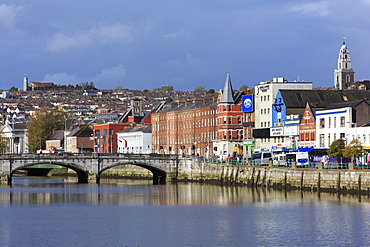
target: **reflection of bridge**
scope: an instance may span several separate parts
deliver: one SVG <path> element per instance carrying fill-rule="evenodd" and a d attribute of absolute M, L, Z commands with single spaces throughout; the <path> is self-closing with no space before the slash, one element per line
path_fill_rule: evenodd
<path fill-rule="evenodd" d="M 111 168 L 122 165 L 135 165 L 150 170 L 153 175 L 153 184 L 164 184 L 167 179 L 176 179 L 180 170 L 190 170 L 193 164 L 201 163 L 198 157 L 182 157 L 175 155 L 143 154 L 142 155 L 128 154 L 118 154 L 103 156 L 96 154 L 82 154 L 74 156 L 58 156 L 51 154 L 36 154 L 33 156 L 6 155 L 0 156 L 0 173 L 2 180 L 7 179 L 9 184 L 11 184 L 13 174 L 20 170 L 26 170 L 30 174 L 42 174 L 47 175 L 48 172 L 54 168 L 63 167 L 71 169 L 77 173 L 79 183 L 87 183 L 89 179 L 96 179 L 96 182 L 99 183 L 101 173 Z"/>

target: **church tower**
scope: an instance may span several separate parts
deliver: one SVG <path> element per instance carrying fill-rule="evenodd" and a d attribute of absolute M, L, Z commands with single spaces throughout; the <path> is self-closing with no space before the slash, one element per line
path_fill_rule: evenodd
<path fill-rule="evenodd" d="M 24 76 L 23 87 L 23 91 L 27 91 L 28 87 L 28 79 L 27 75 Z"/>
<path fill-rule="evenodd" d="M 350 54 L 348 49 L 345 43 L 345 38 L 343 38 L 343 43 L 340 49 L 338 59 L 338 65 L 337 69 L 334 70 L 334 87 L 339 90 L 346 89 L 351 86 L 355 85 L 354 73 L 355 75 L 354 69 L 351 68 L 351 63 Z"/>

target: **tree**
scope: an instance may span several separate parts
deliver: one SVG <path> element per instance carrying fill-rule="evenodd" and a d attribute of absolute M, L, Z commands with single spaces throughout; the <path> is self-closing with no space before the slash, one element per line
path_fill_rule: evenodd
<path fill-rule="evenodd" d="M 166 103 L 170 103 L 174 100 L 170 97 L 167 97 L 165 100 Z"/>
<path fill-rule="evenodd" d="M 345 143 L 343 139 L 337 139 L 331 143 L 327 152 L 328 152 L 328 156 L 332 158 L 337 158 L 338 161 L 340 158 L 341 162 L 343 157 L 344 156 L 343 151 L 344 153 Z"/>
<path fill-rule="evenodd" d="M 239 91 L 245 91 L 249 89 L 249 86 L 247 85 L 242 85 L 239 89 Z"/>
<path fill-rule="evenodd" d="M 114 91 L 118 91 L 122 89 L 121 85 L 117 85 L 114 87 Z"/>
<path fill-rule="evenodd" d="M 357 157 L 359 157 L 363 156 L 363 148 L 361 144 L 358 140 L 359 139 L 355 139 L 351 141 L 349 145 L 346 146 L 343 153 L 344 157 L 351 158 L 352 158 L 352 162 L 354 159 L 355 161 Z"/>
<path fill-rule="evenodd" d="M 94 87 L 94 82 L 82 82 L 84 83 L 80 83 L 76 85 L 76 88 L 84 90 L 96 90 L 95 85 Z"/>
<path fill-rule="evenodd" d="M 206 87 L 205 85 L 198 85 L 194 90 L 194 92 L 204 92 Z"/>
<path fill-rule="evenodd" d="M 4 138 L 1 131 L 0 134 L 0 153 L 4 153 L 6 152 L 7 144 L 6 146 L 7 140 L 5 137 Z"/>
<path fill-rule="evenodd" d="M 30 152 L 35 152 L 39 149 L 45 149 L 45 142 L 48 137 L 53 133 L 53 129 L 64 129 L 65 125 L 65 116 L 64 112 L 56 108 L 52 108 L 42 107 L 32 115 L 31 115 L 27 124 L 28 136 L 29 148 Z"/>
<path fill-rule="evenodd" d="M 209 89 L 207 92 L 207 94 L 211 94 L 211 95 L 215 94 L 215 90 L 213 89 Z"/>
<path fill-rule="evenodd" d="M 14 87 L 14 86 L 10 88 L 9 92 L 12 92 L 19 91 L 19 89 Z"/>

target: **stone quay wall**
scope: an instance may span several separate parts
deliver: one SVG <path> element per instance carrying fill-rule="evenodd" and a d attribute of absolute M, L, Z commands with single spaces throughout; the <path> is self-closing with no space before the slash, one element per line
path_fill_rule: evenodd
<path fill-rule="evenodd" d="M 370 170 L 331 169 L 313 168 L 297 168 L 262 166 L 238 165 L 204 163 L 202 162 L 197 165 L 193 165 L 190 169 L 179 169 L 178 176 L 178 180 L 209 181 L 218 181 L 222 184 L 229 184 L 242 185 L 252 187 L 269 187 L 277 189 L 318 191 L 321 192 L 365 194 L 370 194 Z"/>

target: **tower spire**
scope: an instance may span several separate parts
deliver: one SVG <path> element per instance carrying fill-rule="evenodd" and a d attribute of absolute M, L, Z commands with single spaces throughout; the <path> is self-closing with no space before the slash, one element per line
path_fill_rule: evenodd
<path fill-rule="evenodd" d="M 234 94 L 231 82 L 230 75 L 231 74 L 227 73 L 226 81 L 225 82 L 224 89 L 222 93 L 222 97 L 221 98 L 220 103 L 234 103 Z"/>
<path fill-rule="evenodd" d="M 355 85 L 354 73 L 355 73 L 353 68 L 352 70 L 351 64 L 350 53 L 346 45 L 346 37 L 343 37 L 343 43 L 339 51 L 338 59 L 337 64 L 337 69 L 334 70 L 334 87 L 340 90 L 345 89 L 346 89 L 351 86 Z"/>

